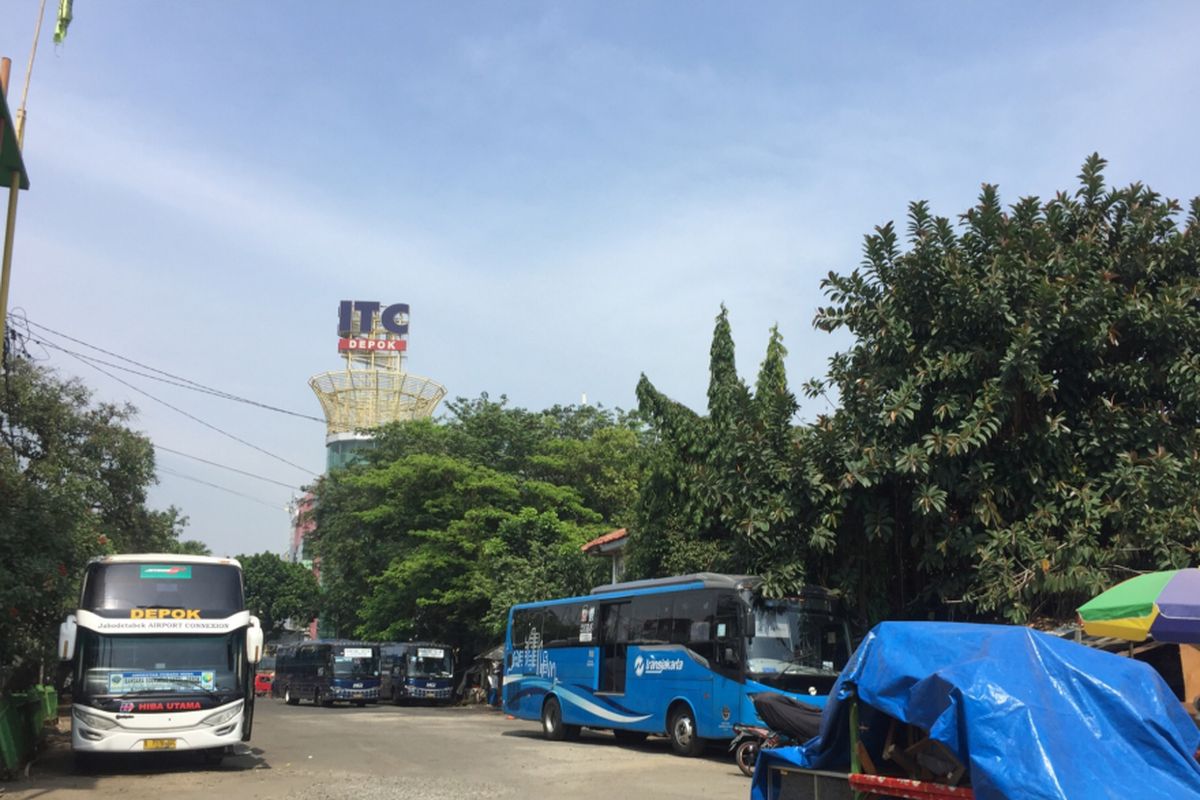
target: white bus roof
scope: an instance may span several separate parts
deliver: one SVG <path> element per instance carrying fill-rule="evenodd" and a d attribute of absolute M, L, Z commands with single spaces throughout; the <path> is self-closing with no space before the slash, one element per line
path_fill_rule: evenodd
<path fill-rule="evenodd" d="M 89 564 L 101 563 L 105 564 L 128 563 L 156 563 L 167 562 L 193 564 L 233 565 L 241 570 L 241 565 L 236 559 L 231 558 L 163 553 L 148 553 L 146 554 L 126 554 L 102 556 L 90 560 Z"/>

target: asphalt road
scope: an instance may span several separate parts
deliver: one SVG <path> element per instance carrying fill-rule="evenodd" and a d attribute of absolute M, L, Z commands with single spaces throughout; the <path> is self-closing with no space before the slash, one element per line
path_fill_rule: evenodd
<path fill-rule="evenodd" d="M 623 800 L 630 797 L 742 799 L 749 796 L 749 784 L 720 746 L 712 749 L 707 757 L 688 759 L 673 755 L 665 739 L 653 738 L 636 747 L 619 746 L 608 733 L 586 731 L 577 743 L 543 741 L 538 723 L 505 719 L 501 714 L 483 709 L 376 706 L 367 708 L 290 706 L 264 697 L 257 703 L 254 739 L 218 767 L 204 766 L 196 753 L 152 754 L 114 758 L 87 774 L 76 772 L 64 736 L 57 737 L 30 769 L 28 777 L 0 785 L 5 800 L 55 797 L 85 798 L 91 796 L 132 800 L 228 800 L 232 798 L 313 798 L 321 800 L 461 800 L 465 798 L 519 798 L 523 800 Z"/>

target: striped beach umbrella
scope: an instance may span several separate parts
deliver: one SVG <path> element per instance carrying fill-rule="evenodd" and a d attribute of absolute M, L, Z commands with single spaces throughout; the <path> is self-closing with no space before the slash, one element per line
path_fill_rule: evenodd
<path fill-rule="evenodd" d="M 1200 643 L 1200 569 L 1188 568 L 1143 574 L 1127 580 L 1102 593 L 1077 609 L 1084 631 L 1091 635 L 1116 637 L 1132 641 L 1141 641 L 1151 637 L 1157 642 Z"/>

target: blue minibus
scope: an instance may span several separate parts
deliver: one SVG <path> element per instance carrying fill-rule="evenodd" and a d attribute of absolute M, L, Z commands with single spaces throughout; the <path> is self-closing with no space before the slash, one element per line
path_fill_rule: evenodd
<path fill-rule="evenodd" d="M 318 705 L 329 706 L 338 701 L 347 701 L 359 706 L 378 702 L 380 681 L 379 645 L 373 643 L 338 640 L 309 640 L 285 647 L 280 647 L 276 653 L 275 675 L 271 691 L 273 697 L 282 698 L 288 705 L 296 705 L 302 700 L 309 700 Z"/>
<path fill-rule="evenodd" d="M 448 645 L 434 642 L 408 642 L 404 643 L 384 643 L 380 645 L 381 665 L 381 680 L 380 695 L 397 704 L 414 700 L 424 700 L 433 703 L 449 704 L 453 700 L 454 649 Z"/>
<path fill-rule="evenodd" d="M 762 580 L 748 576 L 701 573 L 676 577 L 611 584 L 595 588 L 590 595 L 517 605 L 510 609 L 505 643 L 504 710 L 516 718 L 541 721 L 546 738 L 558 740 L 576 737 L 582 727 L 612 730 L 619 741 L 636 743 L 651 734 L 665 734 L 679 755 L 699 755 L 709 740 L 730 740 L 734 724 L 761 724 L 751 698 L 759 692 L 781 692 L 822 707 L 849 653 L 849 631 L 828 591 L 814 587 L 786 599 L 767 599 L 758 591 Z"/>

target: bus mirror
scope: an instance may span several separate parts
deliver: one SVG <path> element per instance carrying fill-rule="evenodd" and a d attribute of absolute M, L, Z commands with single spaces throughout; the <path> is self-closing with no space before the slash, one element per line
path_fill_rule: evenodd
<path fill-rule="evenodd" d="M 69 615 L 64 622 L 60 624 L 59 645 L 58 650 L 60 659 L 64 661 L 69 661 L 73 659 L 76 642 L 77 629 L 76 620 L 74 615 Z"/>
<path fill-rule="evenodd" d="M 261 658 L 263 647 L 263 630 L 255 624 L 247 628 L 246 638 L 247 658 L 250 664 L 257 664 Z"/>

